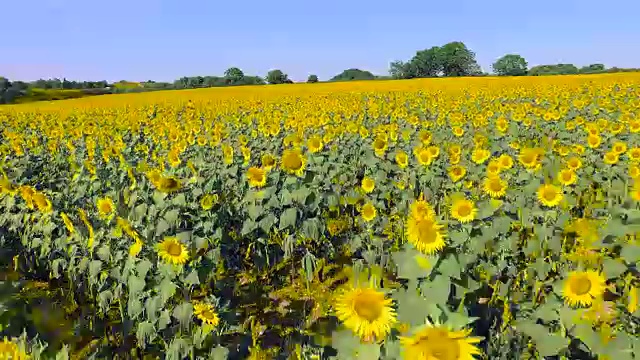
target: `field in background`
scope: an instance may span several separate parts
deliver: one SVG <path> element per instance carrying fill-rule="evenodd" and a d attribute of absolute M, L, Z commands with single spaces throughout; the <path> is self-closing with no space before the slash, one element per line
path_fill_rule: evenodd
<path fill-rule="evenodd" d="M 0 110 L 2 169 L 0 208 L 0 258 L 3 292 L 0 302 L 0 351 L 50 355 L 63 352 L 82 358 L 92 355 L 141 358 L 146 355 L 170 358 L 286 358 L 436 359 L 521 359 L 560 355 L 573 359 L 633 359 L 640 351 L 638 302 L 640 241 L 640 74 L 514 78 L 496 77 L 249 86 L 101 96 L 62 101 L 3 106 Z"/>

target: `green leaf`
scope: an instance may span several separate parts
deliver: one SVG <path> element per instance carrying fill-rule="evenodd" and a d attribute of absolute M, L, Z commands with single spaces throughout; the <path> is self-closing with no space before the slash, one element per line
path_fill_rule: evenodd
<path fill-rule="evenodd" d="M 174 312 L 173 310 L 173 315 L 182 325 L 187 326 L 191 324 L 192 320 L 193 311 L 193 307 L 191 303 L 185 302 L 175 307 Z"/>
<path fill-rule="evenodd" d="M 627 266 L 623 264 L 623 263 L 616 259 L 606 258 L 603 263 L 603 271 L 607 278 L 607 279 L 611 279 L 616 278 L 621 275 L 627 271 Z"/>
<path fill-rule="evenodd" d="M 399 322 L 409 324 L 413 326 L 423 325 L 427 316 L 435 316 L 436 318 L 440 316 L 441 311 L 433 301 L 422 296 L 415 290 L 408 289 L 396 292 L 393 296 L 398 305 L 397 318 Z"/>
<path fill-rule="evenodd" d="M 221 346 L 217 346 L 211 350 L 209 358 L 212 360 L 225 360 L 228 358 L 229 350 L 226 348 Z"/>
<path fill-rule="evenodd" d="M 159 219 L 157 224 L 156 227 L 155 235 L 158 236 L 162 236 L 165 232 L 171 228 L 171 225 L 164 219 Z"/>
<path fill-rule="evenodd" d="M 136 333 L 136 337 L 138 341 L 137 345 L 142 349 L 146 348 L 146 344 L 150 343 L 154 340 L 157 335 L 157 331 L 152 323 L 148 321 L 144 321 L 140 323 L 139 322 Z"/>
<path fill-rule="evenodd" d="M 167 211 L 164 216 L 165 221 L 171 226 L 177 225 L 179 214 L 180 213 L 178 209 L 170 209 L 172 210 Z"/>
<path fill-rule="evenodd" d="M 445 305 L 449 299 L 450 292 L 451 288 L 451 282 L 448 276 L 440 275 L 435 277 L 432 281 L 426 281 L 421 284 L 421 288 L 422 292 L 427 299 L 432 303 L 440 305 Z"/>
<path fill-rule="evenodd" d="M 200 283 L 197 271 L 194 268 L 184 281 L 187 284 L 192 286 L 197 285 L 201 284 Z"/>
<path fill-rule="evenodd" d="M 160 293 L 163 303 L 166 303 L 175 293 L 178 287 L 170 280 L 164 278 L 160 284 Z"/>
<path fill-rule="evenodd" d="M 626 262 L 631 265 L 633 265 L 640 261 L 640 246 L 633 244 L 625 244 L 622 249 L 621 252 L 620 257 Z"/>
<path fill-rule="evenodd" d="M 297 218 L 297 209 L 295 208 L 288 208 L 283 211 L 283 212 L 280 217 L 279 226 L 279 230 L 283 230 L 289 227 L 295 227 Z"/>
<path fill-rule="evenodd" d="M 355 350 L 356 359 L 360 360 L 364 360 L 379 359 L 381 353 L 380 349 L 380 345 L 373 343 L 374 344 L 368 343 L 360 343 L 358 347 Z"/>
<path fill-rule="evenodd" d="M 129 296 L 134 296 L 134 297 L 144 290 L 146 283 L 147 282 L 143 279 L 133 275 L 130 275 L 128 279 L 128 284 Z"/>

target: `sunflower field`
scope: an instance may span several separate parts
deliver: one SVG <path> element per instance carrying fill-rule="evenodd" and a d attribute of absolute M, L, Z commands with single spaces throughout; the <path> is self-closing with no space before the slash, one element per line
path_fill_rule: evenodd
<path fill-rule="evenodd" d="M 427 360 L 516 359 L 640 359 L 640 74 L 547 77 L 430 79 L 241 87 L 118 95 L 1 107 L 0 260 L 0 359 L 388 359 Z"/>

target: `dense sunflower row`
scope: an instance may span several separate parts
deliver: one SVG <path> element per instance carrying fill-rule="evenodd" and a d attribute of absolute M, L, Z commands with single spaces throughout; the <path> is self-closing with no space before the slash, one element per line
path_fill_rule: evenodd
<path fill-rule="evenodd" d="M 605 358 L 633 359 L 640 348 L 638 302 L 640 242 L 640 76 L 634 74 L 574 77 L 443 79 L 247 87 L 110 96 L 0 108 L 2 124 L 1 245 L 12 253 L 5 261 L 24 278 L 62 292 L 77 333 L 62 350 L 76 354 L 212 358 L 261 358 L 456 359 L 513 359 L 559 355 L 574 359 Z M 52 354 L 60 349 L 27 343 L 5 341 L 0 350 Z M 16 321 L 1 315 L 3 336 L 16 336 Z"/>

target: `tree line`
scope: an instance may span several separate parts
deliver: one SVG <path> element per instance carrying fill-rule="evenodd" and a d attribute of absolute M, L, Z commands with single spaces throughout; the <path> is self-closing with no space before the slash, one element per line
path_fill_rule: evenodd
<path fill-rule="evenodd" d="M 200 76 L 182 77 L 172 82 L 159 82 L 151 80 L 140 82 L 121 81 L 114 83 L 104 81 L 70 81 L 66 79 L 42 79 L 31 82 L 15 81 L 0 77 L 0 104 L 47 100 L 55 100 L 114 93 L 142 92 L 163 90 L 250 85 L 283 84 L 294 83 L 280 68 L 269 71 L 265 77 L 246 75 L 239 67 L 231 67 L 221 76 Z M 456 41 L 418 51 L 413 57 L 406 61 L 394 61 L 389 65 L 389 76 L 377 76 L 368 71 L 355 68 L 346 69 L 327 81 L 337 81 L 396 79 L 405 79 L 437 77 L 484 76 L 492 75 L 483 71 L 476 60 L 475 53 L 462 42 Z M 634 71 L 640 71 L 635 68 L 606 68 L 604 64 L 592 64 L 579 68 L 573 64 L 556 64 L 540 65 L 529 68 L 525 58 L 517 54 L 505 54 L 491 65 L 493 76 L 532 76 L 589 74 Z M 320 82 L 316 75 L 309 75 L 307 82 L 312 83 Z"/>

